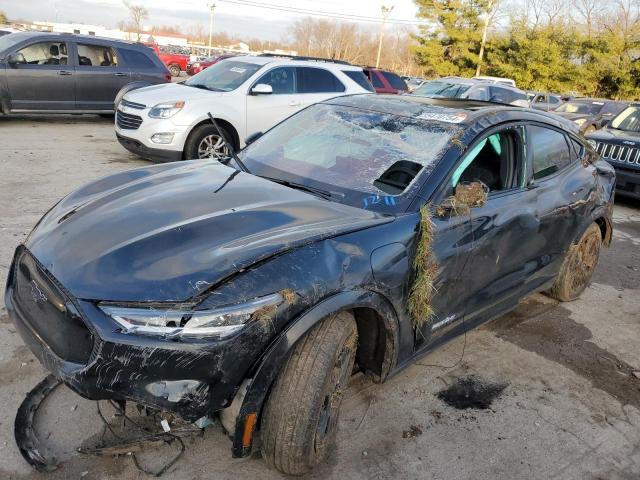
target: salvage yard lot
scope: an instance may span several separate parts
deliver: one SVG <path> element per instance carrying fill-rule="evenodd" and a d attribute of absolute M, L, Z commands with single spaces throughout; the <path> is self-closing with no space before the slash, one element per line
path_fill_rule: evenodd
<path fill-rule="evenodd" d="M 640 381 L 631 371 L 640 367 L 640 203 L 617 202 L 614 212 L 614 234 L 612 247 L 602 253 L 592 286 L 577 301 L 560 305 L 541 294 L 524 301 L 518 310 L 498 319 L 426 357 L 382 385 L 375 385 L 361 376 L 355 376 L 344 401 L 337 448 L 329 463 L 318 468 L 310 478 L 335 478 L 542 479 L 636 479 L 640 477 Z M 66 193 L 99 176 L 147 164 L 123 150 L 116 141 L 111 121 L 90 115 L 47 117 L 0 117 L 0 285 L 3 289 L 14 249 L 47 210 Z M 57 472 L 36 475 L 21 457 L 13 441 L 13 422 L 19 402 L 47 374 L 24 345 L 1 307 L 0 312 L 0 471 L 0 478 L 126 478 L 143 478 L 129 458 L 85 458 L 74 453 L 75 448 L 102 432 L 94 403 L 84 400 L 62 387 L 43 406 L 36 424 L 64 463 Z M 184 456 L 166 473 L 167 479 L 280 478 L 279 474 L 268 469 L 258 454 L 239 460 L 230 458 L 230 444 L 218 423 L 206 430 L 202 438 L 188 439 Z M 465 399 L 455 387 L 460 379 L 471 377 L 480 385 L 498 384 L 506 387 L 492 402 L 488 390 L 473 400 L 488 402 L 487 409 L 455 409 L 437 396 L 452 386 L 450 403 Z M 152 470 L 177 452 L 174 445 L 142 452 L 140 462 Z"/>

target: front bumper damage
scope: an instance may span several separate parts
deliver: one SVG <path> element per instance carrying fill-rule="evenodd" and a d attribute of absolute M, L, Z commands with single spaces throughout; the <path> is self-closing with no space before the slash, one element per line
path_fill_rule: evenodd
<path fill-rule="evenodd" d="M 193 421 L 229 406 L 239 386 L 249 370 L 256 347 L 267 345 L 272 332 L 265 332 L 265 323 L 255 322 L 233 337 L 215 342 L 192 340 L 187 341 L 169 340 L 121 333 L 116 323 L 99 309 L 94 302 L 74 299 L 24 247 L 18 247 L 10 273 L 5 298 L 8 313 L 24 341 L 46 369 L 80 395 L 92 400 L 132 401 L 151 408 L 170 412 L 188 421 Z"/>

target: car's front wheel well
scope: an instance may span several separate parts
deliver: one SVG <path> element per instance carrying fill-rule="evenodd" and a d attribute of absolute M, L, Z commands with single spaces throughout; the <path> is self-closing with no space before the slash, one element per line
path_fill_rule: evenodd
<path fill-rule="evenodd" d="M 385 379 L 389 372 L 393 355 L 393 335 L 382 316 L 375 309 L 363 307 L 364 308 L 354 308 L 352 311 L 356 321 L 358 332 L 358 345 L 356 355 L 356 362 L 360 370 L 364 373 L 372 377 L 374 381 L 380 382 Z"/>
<path fill-rule="evenodd" d="M 232 124 L 226 120 L 214 117 L 217 124 L 227 132 L 231 134 L 232 138 L 228 139 L 236 151 L 240 149 L 240 141 L 238 132 Z M 188 143 L 189 139 L 198 128 L 198 127 L 211 124 L 210 120 L 204 120 L 194 126 L 189 134 L 189 137 L 185 143 L 185 145 Z"/>
<path fill-rule="evenodd" d="M 602 236 L 603 245 L 608 246 L 610 245 L 612 238 L 612 226 L 610 220 L 605 217 L 599 217 L 595 221 L 599 228 Z"/>

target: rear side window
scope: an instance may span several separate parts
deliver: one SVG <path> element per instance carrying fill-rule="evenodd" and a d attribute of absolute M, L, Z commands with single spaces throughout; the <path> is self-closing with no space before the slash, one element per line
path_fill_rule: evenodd
<path fill-rule="evenodd" d="M 565 135 L 557 131 L 543 127 L 533 126 L 528 126 L 528 143 L 531 147 L 533 156 L 533 167 L 534 179 L 541 179 L 557 172 L 569 164 L 573 155 L 570 152 L 568 143 Z"/>
<path fill-rule="evenodd" d="M 298 67 L 299 82 L 298 93 L 325 93 L 344 92 L 346 87 L 330 72 L 324 69 L 307 67 Z"/>
<path fill-rule="evenodd" d="M 78 65 L 81 66 L 106 67 L 111 67 L 118 66 L 118 59 L 115 51 L 111 48 L 107 46 L 79 44 L 77 45 L 78 55 Z"/>
<path fill-rule="evenodd" d="M 154 62 L 145 54 L 141 52 L 129 49 L 120 49 L 120 53 L 123 58 L 125 62 L 128 66 L 140 69 L 154 69 L 158 68 Z"/>
<path fill-rule="evenodd" d="M 363 88 L 371 92 L 375 91 L 364 72 L 360 71 L 343 71 L 344 74 L 354 81 Z"/>
<path fill-rule="evenodd" d="M 468 99 L 485 101 L 489 100 L 489 88 L 486 86 L 477 86 L 471 88 L 468 93 L 467 96 Z"/>
<path fill-rule="evenodd" d="M 626 107 L 628 105 L 611 102 L 606 104 L 603 108 L 600 113 L 603 114 L 616 115 L 623 111 Z"/>
<path fill-rule="evenodd" d="M 389 72 L 381 72 L 382 74 L 393 88 L 399 90 L 409 90 L 404 80 L 397 75 L 393 73 Z"/>
<path fill-rule="evenodd" d="M 376 73 L 376 72 L 371 71 L 370 74 L 372 83 L 375 88 L 385 88 L 385 86 Z"/>

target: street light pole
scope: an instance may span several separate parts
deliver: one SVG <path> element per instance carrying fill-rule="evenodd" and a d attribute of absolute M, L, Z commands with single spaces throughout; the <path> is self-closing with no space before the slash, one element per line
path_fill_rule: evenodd
<path fill-rule="evenodd" d="M 381 8 L 382 14 L 382 20 L 379 38 L 379 43 L 376 62 L 376 68 L 380 68 L 379 67 L 381 52 L 383 41 L 385 26 L 386 21 L 394 6 L 387 7 L 383 5 Z"/>
<path fill-rule="evenodd" d="M 210 16 L 209 33 L 208 52 L 209 56 L 211 56 L 212 44 L 213 24 L 214 16 L 215 3 L 212 2 L 212 3 L 208 5 L 210 9 Z"/>

